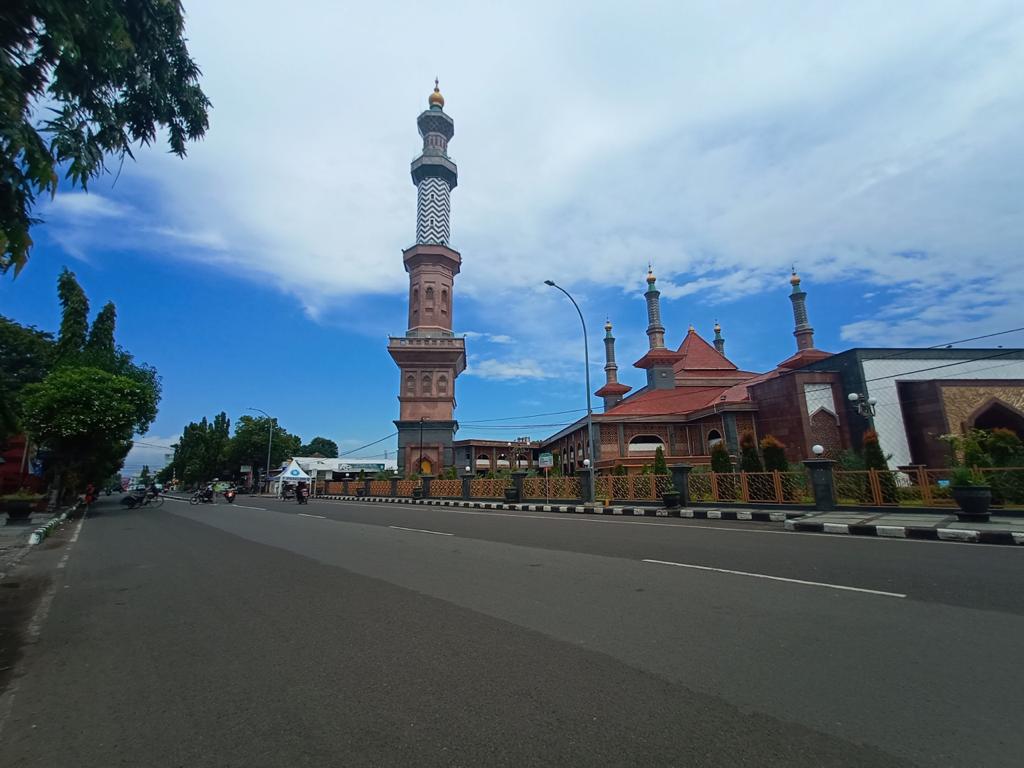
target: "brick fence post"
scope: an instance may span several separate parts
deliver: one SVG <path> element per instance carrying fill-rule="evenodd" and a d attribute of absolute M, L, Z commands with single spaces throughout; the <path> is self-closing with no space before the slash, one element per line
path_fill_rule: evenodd
<path fill-rule="evenodd" d="M 833 467 L 836 462 L 830 459 L 806 459 L 803 463 L 809 470 L 814 499 L 815 509 L 819 511 L 830 511 L 835 509 Z"/>
<path fill-rule="evenodd" d="M 685 508 L 690 506 L 690 499 L 688 491 L 688 476 L 693 467 L 692 465 L 681 463 L 679 464 L 674 464 L 669 467 L 675 489 L 679 492 L 680 506 Z"/>

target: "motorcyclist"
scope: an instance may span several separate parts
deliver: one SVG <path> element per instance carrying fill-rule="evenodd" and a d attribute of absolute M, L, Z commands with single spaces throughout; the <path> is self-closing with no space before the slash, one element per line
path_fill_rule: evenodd
<path fill-rule="evenodd" d="M 212 483 L 207 483 L 207 484 L 203 491 L 203 498 L 207 501 L 212 502 L 214 497 L 214 491 Z"/>
<path fill-rule="evenodd" d="M 150 498 L 155 498 L 160 495 L 160 492 L 156 485 L 155 480 L 152 480 L 149 484 L 146 489 L 146 495 Z"/>

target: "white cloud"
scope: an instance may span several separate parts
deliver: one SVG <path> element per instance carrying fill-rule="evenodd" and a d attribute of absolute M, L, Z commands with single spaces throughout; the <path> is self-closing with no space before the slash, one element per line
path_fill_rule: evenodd
<path fill-rule="evenodd" d="M 60 192 L 42 209 L 44 216 L 51 217 L 79 222 L 84 219 L 122 219 L 134 213 L 131 207 L 114 201 L 95 192 L 73 191 Z"/>
<path fill-rule="evenodd" d="M 1019 181 L 1024 174 L 1024 91 L 1024 8 L 1009 0 L 946 0 L 920 4 L 791 2 L 595 3 L 586 6 L 525 1 L 505 7 L 463 1 L 432 9 L 430 27 L 444 32 L 444 47 L 424 39 L 421 3 L 340 5 L 312 0 L 285 17 L 270 1 L 188 2 L 188 37 L 214 106 L 209 134 L 182 162 L 157 149 L 141 154 L 131 173 L 150 176 L 161 201 L 147 215 L 183 258 L 202 258 L 298 293 L 314 319 L 358 297 L 406 291 L 400 252 L 413 238 L 416 199 L 407 168 L 419 145 L 414 122 L 437 72 L 457 131 L 450 150 L 460 166 L 460 184 L 453 196 L 453 244 L 464 256 L 456 290 L 461 316 L 488 318 L 474 338 L 500 344 L 512 326 L 523 357 L 512 362 L 479 361 L 474 375 L 526 377 L 576 364 L 579 341 L 551 329 L 575 327 L 535 285 L 550 277 L 579 296 L 592 288 L 621 286 L 633 302 L 651 260 L 667 303 L 696 294 L 724 301 L 774 289 L 795 260 L 809 286 L 857 278 L 884 288 L 905 311 L 868 317 L 853 296 L 843 336 L 853 344 L 955 338 L 954 323 L 990 330 L 1008 322 L 1022 289 L 1019 265 L 1024 223 Z M 402 318 L 380 319 L 397 331 Z"/>
<path fill-rule="evenodd" d="M 530 358 L 525 358 L 501 360 L 493 358 L 477 359 L 471 358 L 463 375 L 495 380 L 511 380 L 526 379 L 539 380 L 557 378 L 558 374 L 547 368 L 542 363 Z"/>

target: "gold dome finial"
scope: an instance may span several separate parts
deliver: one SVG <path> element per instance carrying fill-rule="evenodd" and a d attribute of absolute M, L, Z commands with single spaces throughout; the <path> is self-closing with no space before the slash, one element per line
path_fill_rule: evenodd
<path fill-rule="evenodd" d="M 800 283 L 800 278 L 797 273 L 794 264 L 792 267 L 790 281 L 791 285 L 795 286 Z"/>
<path fill-rule="evenodd" d="M 655 284 L 656 278 L 653 272 L 652 266 L 649 261 L 648 267 L 648 271 L 646 279 L 649 284 Z"/>
<path fill-rule="evenodd" d="M 445 101 L 439 89 L 439 79 L 435 76 L 435 87 L 432 94 L 428 97 L 428 102 L 431 107 L 436 106 L 443 108 Z"/>
<path fill-rule="evenodd" d="M 716 334 L 721 332 L 721 327 L 717 319 L 715 321 L 714 327 L 713 329 Z"/>
<path fill-rule="evenodd" d="M 691 322 L 688 327 L 688 332 L 691 333 L 695 333 L 695 328 L 694 326 Z"/>
<path fill-rule="evenodd" d="M 606 322 L 604 325 L 604 329 L 609 333 L 612 329 L 612 324 L 609 318 L 606 318 Z"/>

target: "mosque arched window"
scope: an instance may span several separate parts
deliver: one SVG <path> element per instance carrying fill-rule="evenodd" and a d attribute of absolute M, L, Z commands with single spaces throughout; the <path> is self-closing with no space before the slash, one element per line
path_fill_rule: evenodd
<path fill-rule="evenodd" d="M 448 393 L 448 381 L 447 376 L 443 375 L 439 375 L 437 383 L 437 390 L 439 395 L 444 395 Z"/>
<path fill-rule="evenodd" d="M 712 429 L 707 434 L 707 440 L 709 451 L 717 445 L 721 443 L 723 439 L 721 434 L 718 430 Z"/>
<path fill-rule="evenodd" d="M 447 289 L 442 289 L 441 294 L 441 309 L 442 313 L 448 313 L 448 304 L 449 298 Z"/>
<path fill-rule="evenodd" d="M 415 394 L 415 377 L 411 374 L 406 377 L 406 394 L 412 395 Z"/>
<path fill-rule="evenodd" d="M 431 394 L 432 386 L 432 380 L 430 374 L 423 374 L 421 381 L 421 394 L 426 395 Z"/>

